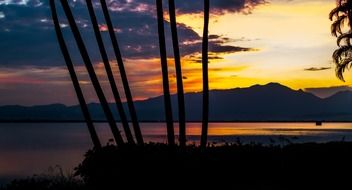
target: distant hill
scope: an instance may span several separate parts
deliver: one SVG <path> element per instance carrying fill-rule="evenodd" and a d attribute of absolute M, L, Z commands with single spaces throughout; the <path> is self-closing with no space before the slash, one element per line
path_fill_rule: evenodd
<path fill-rule="evenodd" d="M 317 120 L 330 121 L 352 121 L 352 91 L 347 91 L 339 92 L 327 98 L 322 99 L 310 93 L 305 92 L 301 90 L 293 90 L 287 87 L 277 83 L 270 83 L 266 85 L 255 85 L 248 88 L 238 88 L 226 90 L 216 90 L 210 91 L 210 121 L 313 121 Z M 79 106 L 67 106 L 59 104 L 36 106 L 29 107 L 19 106 L 4 106 L 0 107 L 0 120 L 53 120 L 57 121 L 68 120 L 82 120 L 83 118 Z M 164 111 L 163 96 L 142 100 L 135 103 L 139 119 L 145 121 L 164 121 Z M 201 121 L 202 93 L 189 93 L 185 95 L 187 121 Z M 105 120 L 104 115 L 99 104 L 89 104 L 89 108 L 95 120 Z M 172 102 L 174 115 L 177 119 L 177 96 L 172 94 Z M 118 115 L 114 105 L 110 105 L 118 120 Z"/>

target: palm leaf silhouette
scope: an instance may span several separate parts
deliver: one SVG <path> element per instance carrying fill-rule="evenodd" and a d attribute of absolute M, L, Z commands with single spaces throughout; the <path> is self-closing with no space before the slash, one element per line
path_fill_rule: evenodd
<path fill-rule="evenodd" d="M 341 46 L 341 42 L 343 39 L 348 46 L 352 45 L 351 44 L 351 41 L 350 41 L 352 37 L 352 31 L 350 30 L 349 32 L 342 34 L 341 35 L 337 37 L 337 45 L 340 46 Z"/>
<path fill-rule="evenodd" d="M 339 48 L 335 50 L 332 56 L 334 62 L 336 66 L 335 72 L 337 77 L 344 82 L 344 72 L 351 67 L 352 61 L 352 48 L 351 44 L 352 32 L 352 0 L 337 0 L 336 2 L 337 6 L 330 12 L 329 17 L 333 22 L 331 25 L 331 32 L 333 36 L 337 37 L 337 44 Z M 347 28 L 349 30 L 346 32 L 344 32 L 343 28 Z"/>

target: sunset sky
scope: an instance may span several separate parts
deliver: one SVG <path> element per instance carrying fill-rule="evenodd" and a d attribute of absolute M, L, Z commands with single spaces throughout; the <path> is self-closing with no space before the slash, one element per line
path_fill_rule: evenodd
<path fill-rule="evenodd" d="M 339 89 L 346 89 L 352 82 L 351 74 L 346 74 L 346 83 L 339 81 L 335 76 L 331 55 L 336 47 L 335 39 L 330 33 L 330 21 L 327 16 L 335 4 L 334 0 L 212 0 L 211 4 L 209 68 L 210 89 L 225 89 L 277 82 L 295 89 L 305 89 L 322 90 L 334 92 Z M 41 0 L 0 0 L 0 105 L 30 105 L 60 103 L 69 105 L 78 104 L 65 64 L 58 46 L 47 1 Z M 109 1 L 110 13 L 114 22 L 134 98 L 141 99 L 162 95 L 161 75 L 154 1 L 150 0 L 115 0 Z M 202 1 L 175 0 L 178 11 L 179 35 L 185 88 L 186 92 L 201 91 L 201 69 L 200 58 L 202 27 Z M 82 0 L 74 0 L 70 2 L 79 26 L 109 100 L 113 101 L 104 70 L 97 48 L 86 7 Z M 96 99 L 89 82 L 89 78 L 83 65 L 61 8 L 58 5 L 63 30 L 71 50 L 73 59 L 88 101 L 93 103 Z M 116 64 L 100 10 L 100 5 L 95 3 L 103 34 L 117 81 L 120 81 Z M 168 48 L 170 77 L 172 92 L 175 93 L 175 76 L 172 49 Z M 171 47 L 170 30 L 168 24 L 167 5 L 165 0 L 165 23 L 168 47 Z"/>

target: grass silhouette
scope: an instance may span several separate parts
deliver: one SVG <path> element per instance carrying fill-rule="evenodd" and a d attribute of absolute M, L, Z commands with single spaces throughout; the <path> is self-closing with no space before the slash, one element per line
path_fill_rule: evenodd
<path fill-rule="evenodd" d="M 58 190 L 62 189 L 69 190 L 74 190 L 87 189 L 87 187 L 83 181 L 79 177 L 74 175 L 74 173 L 64 173 L 60 166 L 53 167 L 49 167 L 47 173 L 32 176 L 25 179 L 18 179 L 14 180 L 10 183 L 4 187 L 0 187 L 1 190 L 29 190 L 33 189 L 38 190 Z"/>
<path fill-rule="evenodd" d="M 31 189 L 72 189 L 144 189 L 148 188 L 157 189 L 193 188 L 230 189 L 281 189 L 324 188 L 339 189 L 350 186 L 350 176 L 348 172 L 352 171 L 352 142 L 331 142 L 322 144 L 314 143 L 279 145 L 244 144 L 240 143 L 217 145 L 211 145 L 204 149 L 191 145 L 184 148 L 154 143 L 137 146 L 129 145 L 121 146 L 107 145 L 100 149 L 89 150 L 81 164 L 74 171 L 77 178 L 60 176 L 51 178 L 30 178 L 23 180 L 16 180 L 2 190 Z"/>

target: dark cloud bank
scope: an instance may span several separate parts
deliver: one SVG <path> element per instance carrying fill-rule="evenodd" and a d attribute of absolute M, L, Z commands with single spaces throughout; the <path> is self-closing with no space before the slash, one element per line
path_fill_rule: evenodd
<path fill-rule="evenodd" d="M 51 19 L 51 15 L 47 0 L 29 0 L 28 2 L 17 0 L 0 0 L 0 66 L 13 67 L 28 65 L 43 66 L 50 66 L 63 65 L 63 59 L 58 47 Z M 115 25 L 122 52 L 125 58 L 151 58 L 159 56 L 157 30 L 157 25 L 155 14 L 154 1 L 150 0 L 135 0 L 127 2 L 127 0 L 108 1 L 112 18 Z M 69 1 L 73 11 L 79 25 L 92 59 L 96 61 L 100 60 L 96 43 L 85 4 L 83 0 Z M 255 6 L 266 3 L 266 0 L 213 0 L 211 3 L 212 14 L 222 14 L 230 12 L 237 12 L 247 14 L 251 13 Z M 195 31 L 183 24 L 179 24 L 178 29 L 180 40 L 181 52 L 183 56 L 187 55 L 191 55 L 201 50 L 201 38 Z M 225 44 L 232 40 L 221 36 L 212 35 L 209 46 L 211 51 L 215 53 L 230 53 L 242 51 L 250 51 L 253 49 L 248 48 L 233 46 Z M 201 1 L 176 0 L 177 11 L 179 14 L 190 13 L 201 13 L 203 6 Z M 80 58 L 73 39 L 63 13 L 61 6 L 57 6 L 62 19 L 62 27 L 69 46 L 72 50 L 73 57 L 76 62 L 80 62 Z M 171 48 L 170 29 L 168 24 L 165 20 L 165 28 L 167 39 L 167 45 Z M 105 31 L 104 37 L 109 54 L 112 55 L 112 50 L 107 33 Z M 96 1 L 95 5 L 100 23 L 104 24 L 102 14 L 100 11 L 100 6 Z M 172 56 L 170 48 L 167 55 Z M 187 44 L 183 42 L 193 42 Z"/>

